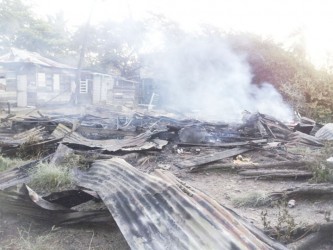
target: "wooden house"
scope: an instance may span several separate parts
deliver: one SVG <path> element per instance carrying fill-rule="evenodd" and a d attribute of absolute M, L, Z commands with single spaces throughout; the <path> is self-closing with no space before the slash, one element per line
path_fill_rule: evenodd
<path fill-rule="evenodd" d="M 103 102 L 105 103 L 114 98 L 108 95 L 108 93 L 113 93 L 112 91 L 115 80 L 113 76 L 92 71 L 82 70 L 80 74 L 80 79 L 78 88 L 76 87 L 77 69 L 74 67 L 60 63 L 44 57 L 37 53 L 12 48 L 8 53 L 0 57 L 0 102 L 8 102 L 17 104 L 19 107 L 44 105 L 51 104 L 66 104 L 76 99 L 80 103 L 95 104 Z"/>

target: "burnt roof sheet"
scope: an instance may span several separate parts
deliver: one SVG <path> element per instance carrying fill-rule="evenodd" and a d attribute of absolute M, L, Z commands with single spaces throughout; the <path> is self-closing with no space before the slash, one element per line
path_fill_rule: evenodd
<path fill-rule="evenodd" d="M 114 158 L 106 161 L 96 161 L 88 172 L 81 175 L 78 179 L 79 185 L 96 191 L 108 208 L 118 225 L 129 245 L 133 249 L 233 249 L 275 249 L 264 242 L 260 240 L 229 211 L 223 207 L 212 203 L 208 200 L 196 195 L 194 196 L 185 189 L 168 180 L 168 178 L 154 176 L 141 172 L 120 158 Z M 280 245 L 279 249 L 287 249 Z"/>
<path fill-rule="evenodd" d="M 19 49 L 15 48 L 11 48 L 9 53 L 8 53 L 4 55 L 0 56 L 0 63 L 30 63 L 47 67 L 59 68 L 64 69 L 75 69 L 74 67 L 57 62 L 45 57 L 44 57 L 37 53 Z"/>
<path fill-rule="evenodd" d="M 94 140 L 88 139 L 75 132 L 70 133 L 63 139 L 63 143 L 67 144 L 82 145 L 91 148 L 101 148 L 108 151 L 114 152 L 119 150 L 126 151 L 132 151 L 145 150 L 149 149 L 154 148 L 160 149 L 168 143 L 168 142 L 164 140 L 156 139 L 148 141 L 149 138 L 157 132 L 152 132 L 148 130 L 145 132 L 136 136 L 118 140 L 119 139 L 98 140 Z"/>

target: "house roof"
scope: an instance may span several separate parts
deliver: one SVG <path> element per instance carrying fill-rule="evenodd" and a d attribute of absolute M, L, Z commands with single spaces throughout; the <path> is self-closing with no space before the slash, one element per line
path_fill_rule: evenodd
<path fill-rule="evenodd" d="M 0 63 L 30 63 L 47 67 L 57 68 L 68 69 L 75 69 L 74 67 L 57 62 L 42 56 L 39 54 L 35 52 L 30 52 L 28 51 L 15 48 L 11 48 L 9 52 L 7 54 L 0 56 Z"/>

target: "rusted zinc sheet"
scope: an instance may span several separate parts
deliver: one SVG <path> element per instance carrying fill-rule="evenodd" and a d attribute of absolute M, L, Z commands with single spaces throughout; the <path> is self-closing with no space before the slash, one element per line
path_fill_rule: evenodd
<path fill-rule="evenodd" d="M 52 132 L 51 136 L 55 138 L 56 139 L 60 139 L 64 138 L 64 137 L 72 132 L 72 130 L 66 126 L 60 123 L 60 125 L 59 123 L 53 132 Z"/>
<path fill-rule="evenodd" d="M 299 131 L 297 131 L 289 135 L 289 140 L 288 144 L 290 145 L 297 144 L 303 144 L 308 145 L 321 147 L 323 145 L 322 141 L 318 138 L 317 137 L 306 134 Z"/>
<path fill-rule="evenodd" d="M 242 224 L 259 239 L 274 249 L 282 249 L 280 250 L 287 249 L 282 244 L 276 241 L 269 237 L 251 223 L 244 219 L 232 210 L 220 204 L 215 200 L 210 197 L 206 194 L 182 181 L 173 175 L 170 171 L 166 171 L 161 169 L 156 169 L 152 174 L 161 178 L 167 182 L 171 184 L 172 183 L 179 187 L 183 192 L 187 194 L 195 200 L 201 204 L 205 204 L 204 206 L 210 213 L 215 210 L 217 210 L 213 214 L 216 220 L 221 222 L 223 225 L 226 216 L 230 217 L 234 216 L 234 220 Z M 221 214 L 223 215 L 221 218 Z"/>
<path fill-rule="evenodd" d="M 273 247 L 259 239 L 235 216 L 231 212 L 219 205 L 199 196 L 194 196 L 185 189 L 164 179 L 141 172 L 120 158 L 114 158 L 106 161 L 96 161 L 88 172 L 78 177 L 79 185 L 96 191 L 108 208 L 129 245 L 133 249 L 216 249 L 287 249 L 277 243 Z"/>
<path fill-rule="evenodd" d="M 133 137 L 117 140 L 118 139 L 100 140 L 94 140 L 88 139 L 75 132 L 72 132 L 66 135 L 63 141 L 64 144 L 85 146 L 92 149 L 100 148 L 109 151 L 114 152 L 119 150 L 124 151 L 135 151 L 151 149 L 153 148 L 160 149 L 168 143 L 167 141 L 158 139 L 154 139 L 150 141 L 147 140 L 153 135 L 157 132 L 152 132 L 148 130 L 148 131 Z"/>
<path fill-rule="evenodd" d="M 321 140 L 333 140 L 333 123 L 329 123 L 325 125 L 320 129 L 316 132 L 315 137 Z"/>
<path fill-rule="evenodd" d="M 25 215 L 32 217 L 36 219 L 43 220 L 53 224 L 60 225 L 65 225 L 78 223 L 83 222 L 87 223 L 92 222 L 99 222 L 114 221 L 108 210 L 101 210 L 81 211 L 73 210 L 59 204 L 50 202 L 46 200 L 41 197 L 29 187 L 24 184 L 19 191 L 4 191 L 0 190 L 0 210 L 6 212 Z"/>
<path fill-rule="evenodd" d="M 3 146 L 16 146 L 20 145 L 24 143 L 33 142 L 37 142 L 43 140 L 47 135 L 47 134 L 42 127 L 38 127 L 36 128 L 35 128 L 13 135 L 13 137 L 6 137 L 0 138 L 0 147 Z"/>
<path fill-rule="evenodd" d="M 40 163 L 40 160 L 35 160 L 37 161 L 30 162 L 21 166 L 11 169 L 8 170 L 1 173 L 0 174 L 0 190 L 3 190 L 10 187 L 20 184 L 27 183 L 30 179 L 30 178 L 29 174 L 32 168 L 33 168 Z"/>

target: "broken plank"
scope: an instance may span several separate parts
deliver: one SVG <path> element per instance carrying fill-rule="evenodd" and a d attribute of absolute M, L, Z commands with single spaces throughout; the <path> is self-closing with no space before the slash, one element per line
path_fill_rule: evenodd
<path fill-rule="evenodd" d="M 187 142 L 181 143 L 179 143 L 176 145 L 185 147 L 187 146 L 208 147 L 233 147 L 251 145 L 258 145 L 267 143 L 269 141 L 266 139 L 262 139 L 258 140 L 255 140 L 239 142 L 221 143 L 211 143 L 207 144 L 203 143 L 185 143 Z"/>
<path fill-rule="evenodd" d="M 237 170 L 241 171 L 250 169 L 269 168 L 277 168 L 288 167 L 288 169 L 298 169 L 309 165 L 312 163 L 309 161 L 278 161 L 280 162 L 252 163 L 239 163 L 241 164 L 233 163 L 223 163 L 225 164 L 218 163 L 206 165 L 202 165 L 195 167 L 191 168 L 190 172 L 195 172 L 209 170 L 217 169 L 228 170 Z"/>
<path fill-rule="evenodd" d="M 269 197 L 273 200 L 279 199 L 282 198 L 293 198 L 297 196 L 317 196 L 315 197 L 322 195 L 333 196 L 333 184 L 327 183 L 320 183 L 318 184 L 304 184 L 300 186 L 292 188 L 289 188 L 285 190 L 278 192 L 273 192 L 269 194 Z"/>
<path fill-rule="evenodd" d="M 181 168 L 188 168 L 197 166 L 217 161 L 230 157 L 253 150 L 249 148 L 234 148 L 232 149 L 225 150 L 223 151 L 208 155 L 196 157 L 194 157 L 190 160 L 185 160 L 180 163 L 175 165 Z"/>
<path fill-rule="evenodd" d="M 301 178 L 309 178 L 313 177 L 313 173 L 309 171 L 299 170 L 291 170 L 287 169 L 283 170 L 259 169 L 261 170 L 247 170 L 239 172 L 238 174 L 244 176 L 252 178 L 261 179 L 266 178 L 264 179 L 271 178 L 269 179 L 276 178 L 296 178 L 294 179 Z"/>

